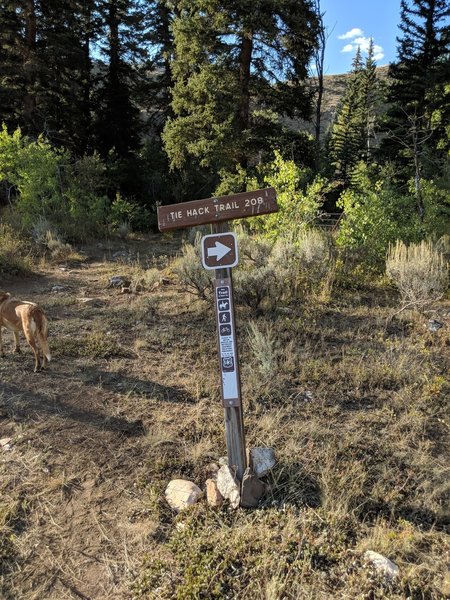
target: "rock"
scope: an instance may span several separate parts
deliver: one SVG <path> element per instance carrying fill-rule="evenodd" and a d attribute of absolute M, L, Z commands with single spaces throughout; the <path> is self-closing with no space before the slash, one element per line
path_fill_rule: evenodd
<path fill-rule="evenodd" d="M 399 576 L 400 572 L 398 566 L 390 560 L 382 555 L 376 552 L 368 550 L 364 553 L 363 557 L 365 561 L 371 563 L 377 572 L 383 573 L 387 580 L 391 581 Z"/>
<path fill-rule="evenodd" d="M 226 456 L 221 456 L 223 457 L 219 457 L 219 461 L 218 461 L 220 466 L 227 466 L 228 464 L 228 457 Z"/>
<path fill-rule="evenodd" d="M 430 332 L 436 332 L 445 325 L 442 323 L 434 319 L 430 319 L 428 322 L 427 326 Z"/>
<path fill-rule="evenodd" d="M 223 498 L 229 500 L 230 505 L 233 509 L 239 507 L 240 501 L 240 486 L 235 476 L 227 465 L 220 466 L 217 476 L 217 487 Z"/>
<path fill-rule="evenodd" d="M 112 257 L 115 259 L 125 259 L 129 257 L 129 253 L 126 251 L 118 251 L 114 253 L 113 253 Z"/>
<path fill-rule="evenodd" d="M 131 281 L 127 278 L 124 276 L 118 276 L 118 275 L 110 278 L 107 288 L 111 288 L 128 287 L 131 285 Z"/>
<path fill-rule="evenodd" d="M 244 473 L 242 483 L 241 506 L 248 508 L 253 508 L 258 506 L 259 501 L 264 494 L 265 490 L 265 484 L 259 480 L 249 467 Z"/>
<path fill-rule="evenodd" d="M 215 507 L 220 507 L 223 503 L 224 499 L 218 488 L 217 483 L 214 479 L 207 479 L 206 482 L 206 491 L 207 501 L 210 506 Z"/>
<path fill-rule="evenodd" d="M 254 473 L 257 477 L 261 477 L 265 475 L 274 467 L 276 463 L 275 452 L 273 448 L 267 447 L 256 447 L 250 449 L 250 465 Z"/>
<path fill-rule="evenodd" d="M 192 482 L 187 480 L 177 479 L 169 482 L 169 483 L 165 491 L 165 496 L 168 503 L 174 510 L 179 511 L 183 510 L 196 503 L 202 495 L 202 492 L 198 486 Z"/>
<path fill-rule="evenodd" d="M 0 439 L 0 446 L 3 451 L 7 451 L 11 449 L 11 446 L 12 438 L 4 438 Z"/>
<path fill-rule="evenodd" d="M 100 306 L 102 305 L 102 301 L 96 298 L 88 298 L 82 297 L 84 298 L 77 298 L 76 301 L 82 304 L 92 306 Z"/>
<path fill-rule="evenodd" d="M 61 293 L 69 290 L 70 289 L 68 286 L 64 285 L 56 285 L 51 288 L 51 293 Z"/>

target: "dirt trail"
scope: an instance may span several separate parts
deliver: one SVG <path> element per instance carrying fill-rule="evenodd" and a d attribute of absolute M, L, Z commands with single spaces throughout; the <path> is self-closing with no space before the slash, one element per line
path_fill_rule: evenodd
<path fill-rule="evenodd" d="M 66 598 L 113 599 L 127 598 L 135 567 L 140 561 L 144 546 L 158 525 L 146 519 L 140 482 L 145 480 L 145 462 L 150 442 L 148 435 L 155 413 L 161 410 L 161 401 L 166 400 L 174 419 L 190 397 L 175 373 L 170 381 L 170 371 L 164 364 L 164 354 L 170 362 L 170 352 L 156 352 L 158 340 L 154 330 L 147 341 L 148 326 L 139 322 L 145 297 L 125 296 L 105 285 L 110 275 L 119 274 L 125 267 L 101 259 L 63 270 L 57 266 L 36 277 L 1 283 L 14 295 L 43 304 L 50 320 L 50 338 L 53 360 L 47 372 L 33 374 L 31 351 L 22 340 L 22 355 L 12 355 L 12 336 L 4 334 L 7 355 L 0 363 L 0 438 L 12 438 L 9 450 L 0 453 L 0 500 L 2 505 L 21 505 L 14 523 L 15 555 L 8 557 L 8 574 L 4 577 L 1 597 L 6 599 L 59 600 Z M 133 345 L 140 336 L 147 347 L 137 353 Z M 94 297 L 99 301 L 92 305 L 79 302 L 79 297 Z M 121 351 L 102 348 L 110 337 Z M 172 292 L 160 289 L 160 296 L 167 295 L 170 305 Z M 57 285 L 65 287 L 62 292 L 51 291 Z M 92 346 L 83 349 L 86 339 Z"/>

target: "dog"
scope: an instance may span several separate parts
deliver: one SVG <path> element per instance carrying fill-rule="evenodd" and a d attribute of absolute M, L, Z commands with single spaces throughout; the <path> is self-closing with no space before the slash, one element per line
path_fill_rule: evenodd
<path fill-rule="evenodd" d="M 15 340 L 15 352 L 20 352 L 19 339 L 19 332 L 22 331 L 33 351 L 35 359 L 35 365 L 34 372 L 37 372 L 40 368 L 44 369 L 51 360 L 51 354 L 47 340 L 48 332 L 48 320 L 43 310 L 37 304 L 26 301 L 21 301 L 12 297 L 9 293 L 0 291 L 0 357 L 4 356 L 1 333 L 3 326 L 13 332 Z"/>

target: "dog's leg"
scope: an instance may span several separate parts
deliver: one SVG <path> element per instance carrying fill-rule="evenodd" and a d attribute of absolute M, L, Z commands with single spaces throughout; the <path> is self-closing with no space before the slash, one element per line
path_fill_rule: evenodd
<path fill-rule="evenodd" d="M 33 335 L 31 332 L 24 328 L 24 332 L 28 343 L 32 349 L 34 354 L 35 360 L 35 365 L 34 372 L 37 372 L 40 368 L 40 363 L 39 350 Z"/>
<path fill-rule="evenodd" d="M 12 333 L 14 334 L 15 344 L 14 352 L 17 353 L 21 353 L 20 346 L 19 332 L 15 331 Z"/>

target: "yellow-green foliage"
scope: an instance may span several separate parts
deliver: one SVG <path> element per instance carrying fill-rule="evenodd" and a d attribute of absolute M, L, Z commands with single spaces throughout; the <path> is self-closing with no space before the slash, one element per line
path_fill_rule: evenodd
<path fill-rule="evenodd" d="M 254 221 L 253 227 L 273 240 L 284 234 L 298 231 L 314 221 L 318 217 L 320 208 L 324 201 L 324 195 L 330 186 L 326 180 L 318 176 L 311 182 L 307 184 L 308 172 L 300 168 L 291 160 L 285 160 L 277 150 L 274 161 L 266 167 L 267 171 L 264 177 L 264 184 L 268 187 L 274 187 L 277 193 L 278 212 L 267 215 L 260 219 Z"/>

